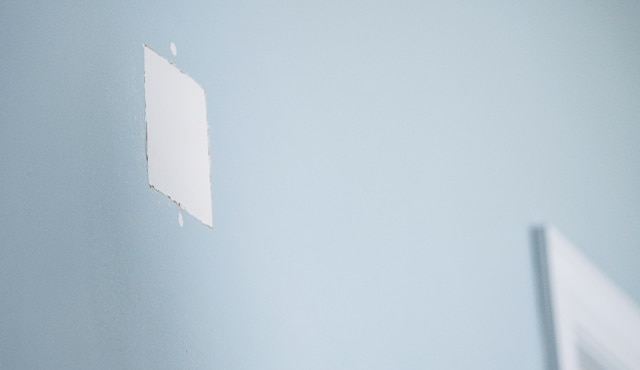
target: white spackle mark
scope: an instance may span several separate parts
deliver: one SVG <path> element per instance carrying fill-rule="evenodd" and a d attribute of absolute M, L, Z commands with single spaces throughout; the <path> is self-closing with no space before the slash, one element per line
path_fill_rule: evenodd
<path fill-rule="evenodd" d="M 146 113 L 147 151 L 149 185 L 172 200 L 183 210 L 189 213 L 206 225 L 212 228 L 210 153 L 208 139 L 208 129 L 205 92 L 200 85 L 170 62 L 145 45 L 144 50 L 144 57 L 145 68 L 144 72 Z"/>
<path fill-rule="evenodd" d="M 182 226 L 183 228 L 184 222 L 182 212 L 179 212 L 178 218 L 178 222 L 181 228 Z"/>
<path fill-rule="evenodd" d="M 177 50 L 176 46 L 174 42 L 171 42 L 170 44 L 170 48 L 171 52 L 173 55 L 173 56 L 177 56 Z"/>

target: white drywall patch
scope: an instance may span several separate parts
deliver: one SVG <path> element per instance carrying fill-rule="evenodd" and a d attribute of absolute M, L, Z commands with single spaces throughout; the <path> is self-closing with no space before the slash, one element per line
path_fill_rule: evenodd
<path fill-rule="evenodd" d="M 207 226 L 212 227 L 210 165 L 205 92 L 195 81 L 150 48 L 144 44 L 144 59 L 147 141 L 147 150 L 149 185 L 167 196 Z"/>

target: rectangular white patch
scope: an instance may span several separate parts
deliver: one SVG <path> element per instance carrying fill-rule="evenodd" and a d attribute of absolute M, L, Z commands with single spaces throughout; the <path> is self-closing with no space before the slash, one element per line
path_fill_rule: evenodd
<path fill-rule="evenodd" d="M 146 106 L 147 150 L 149 185 L 167 196 L 207 226 L 212 227 L 210 163 L 205 91 L 193 79 L 145 45 L 144 50 L 144 77 Z"/>

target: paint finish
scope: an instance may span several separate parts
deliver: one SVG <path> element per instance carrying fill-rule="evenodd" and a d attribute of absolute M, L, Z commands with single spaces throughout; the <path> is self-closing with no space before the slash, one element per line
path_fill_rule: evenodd
<path fill-rule="evenodd" d="M 639 1 L 412 1 L 179 1 L 33 1 L 0 1 L 0 176 L 0 369 L 197 369 L 298 370 L 454 369 L 543 370 L 543 356 L 527 233 L 531 222 L 552 222 L 636 302 L 640 301 L 640 49 Z M 184 228 L 179 228 L 177 206 L 148 186 L 143 42 L 192 76 L 206 90 L 215 224 L 213 231 L 184 212 Z M 178 45 L 177 57 L 170 57 L 170 41 Z"/>

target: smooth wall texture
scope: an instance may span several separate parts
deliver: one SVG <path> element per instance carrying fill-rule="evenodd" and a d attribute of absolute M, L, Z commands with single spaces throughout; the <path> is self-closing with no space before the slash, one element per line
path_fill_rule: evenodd
<path fill-rule="evenodd" d="M 128 369 L 543 369 L 543 357 L 528 236 L 531 223 L 551 222 L 639 303 L 640 297 L 640 5 L 634 1 L 397 1 L 86 2 L 1 2 L 0 7 L 0 190 L 4 205 L 0 219 L 0 368 Z M 177 206 L 147 185 L 142 43 L 147 43 L 193 77 L 206 90 L 213 177 L 213 231 L 184 213 L 184 227 L 179 227 Z M 177 57 L 171 57 L 169 42 L 177 44 Z"/>

